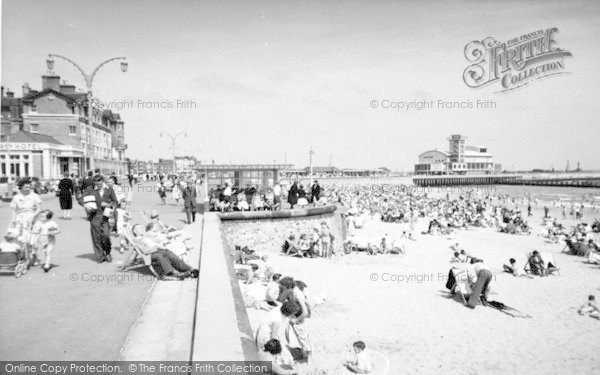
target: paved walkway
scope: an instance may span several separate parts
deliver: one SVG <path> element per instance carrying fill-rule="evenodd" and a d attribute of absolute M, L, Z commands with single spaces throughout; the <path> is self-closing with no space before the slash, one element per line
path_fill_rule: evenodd
<path fill-rule="evenodd" d="M 38 268 L 32 269 L 24 276 L 18 279 L 9 274 L 0 275 L 0 294 L 2 301 L 0 308 L 0 358 L 14 360 L 118 360 L 121 356 L 121 351 L 139 315 L 142 307 L 153 287 L 158 297 L 166 284 L 177 283 L 182 287 L 180 293 L 188 292 L 194 282 L 161 282 L 154 286 L 156 280 L 149 274 L 136 272 L 123 273 L 118 270 L 127 255 L 114 252 L 113 263 L 96 264 L 91 244 L 89 224 L 85 219 L 83 209 L 75 204 L 71 221 L 62 220 L 57 198 L 47 194 L 43 199 L 43 209 L 53 209 L 62 232 L 58 237 L 53 262 L 58 265 L 47 274 Z M 181 211 L 181 203 L 177 208 L 171 200 L 167 206 L 160 205 L 158 195 L 149 189 L 135 189 L 133 206 L 134 222 L 143 222 L 139 214 L 140 210 L 158 209 L 162 220 L 172 225 L 181 226 L 184 215 Z M 8 204 L 0 202 L 0 232 L 4 233 L 10 219 Z M 173 343 L 166 358 L 178 358 L 179 347 Z M 183 327 L 175 326 L 172 337 L 176 337 Z M 173 296 L 169 294 L 160 299 L 173 300 Z M 175 316 L 175 322 L 185 320 L 185 317 Z"/>

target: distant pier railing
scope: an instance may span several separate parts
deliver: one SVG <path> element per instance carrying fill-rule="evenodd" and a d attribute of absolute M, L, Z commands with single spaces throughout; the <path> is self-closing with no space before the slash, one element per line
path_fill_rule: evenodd
<path fill-rule="evenodd" d="M 417 186 L 423 187 L 444 186 L 469 185 L 509 185 L 532 186 L 580 187 L 600 188 L 600 177 L 579 177 L 527 178 L 517 175 L 506 176 L 432 176 L 413 178 L 413 183 Z"/>
<path fill-rule="evenodd" d="M 417 186 L 423 187 L 444 186 L 467 185 L 490 185 L 508 183 L 514 182 L 523 176 L 428 176 L 426 177 L 413 178 L 413 183 Z"/>

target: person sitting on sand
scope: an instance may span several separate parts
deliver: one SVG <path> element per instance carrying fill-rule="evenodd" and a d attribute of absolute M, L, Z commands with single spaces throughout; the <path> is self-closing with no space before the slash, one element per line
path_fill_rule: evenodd
<path fill-rule="evenodd" d="M 593 295 L 589 295 L 587 300 L 578 310 L 578 314 L 583 315 L 588 315 L 593 318 L 598 319 L 600 320 L 600 310 L 596 304 L 595 301 L 595 296 Z"/>
<path fill-rule="evenodd" d="M 548 275 L 548 271 L 543 260 L 540 255 L 538 251 L 533 251 L 532 255 L 531 256 L 528 261 L 530 265 L 532 273 L 538 275 L 542 276 L 546 276 Z"/>
<path fill-rule="evenodd" d="M 270 339 L 264 346 L 264 351 L 259 351 L 258 356 L 259 361 L 270 362 L 272 365 L 270 374 L 279 375 L 293 375 L 298 373 L 293 366 L 293 360 L 288 351 L 284 351 L 279 339 Z"/>
<path fill-rule="evenodd" d="M 283 303 L 289 300 L 293 300 L 294 298 L 293 294 L 293 290 L 296 286 L 294 279 L 291 277 L 284 277 L 279 281 L 280 287 L 280 292 L 277 301 Z"/>
<path fill-rule="evenodd" d="M 353 347 L 355 355 L 355 357 L 353 360 L 344 362 L 344 366 L 350 371 L 357 374 L 368 374 L 372 372 L 373 368 L 371 362 L 370 357 L 366 351 L 365 352 L 366 347 L 365 343 L 361 341 L 357 341 L 353 343 Z"/>
<path fill-rule="evenodd" d="M 450 263 L 462 263 L 463 261 L 460 255 L 460 252 L 456 251 L 455 251 L 452 258 L 450 259 Z"/>
<path fill-rule="evenodd" d="M 269 305 L 274 307 L 278 305 L 277 300 L 279 296 L 280 292 L 280 286 L 279 281 L 281 278 L 281 273 L 274 273 L 270 281 L 267 285 L 266 296 L 265 300 Z"/>
<path fill-rule="evenodd" d="M 514 258 L 510 258 L 509 261 L 509 265 L 504 264 L 503 266 L 503 270 L 513 275 L 514 276 L 519 276 L 520 274 L 517 266 L 516 265 L 516 261 Z"/>

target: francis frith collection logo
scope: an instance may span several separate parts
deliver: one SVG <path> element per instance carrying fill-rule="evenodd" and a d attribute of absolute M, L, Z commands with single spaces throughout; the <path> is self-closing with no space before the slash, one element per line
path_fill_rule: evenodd
<path fill-rule="evenodd" d="M 464 53 L 467 60 L 473 64 L 466 68 L 463 74 L 463 78 L 466 85 L 472 88 L 479 88 L 497 82 L 501 87 L 498 92 L 509 91 L 529 84 L 539 79 L 557 75 L 568 74 L 565 67 L 565 57 L 571 57 L 572 53 L 558 47 L 554 37 L 558 31 L 557 27 L 544 30 L 538 30 L 531 33 L 522 35 L 503 43 L 499 42 L 491 37 L 486 38 L 481 41 L 473 41 L 466 45 Z"/>

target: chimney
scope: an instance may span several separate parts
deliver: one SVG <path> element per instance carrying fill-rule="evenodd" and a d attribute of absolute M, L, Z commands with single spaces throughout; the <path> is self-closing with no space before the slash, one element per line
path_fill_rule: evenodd
<path fill-rule="evenodd" d="M 50 89 L 54 90 L 58 92 L 60 91 L 60 76 L 54 75 L 43 75 L 42 78 L 42 90 Z"/>
<path fill-rule="evenodd" d="M 60 92 L 64 94 L 75 94 L 75 85 L 60 84 Z"/>
<path fill-rule="evenodd" d="M 22 97 L 26 97 L 29 93 L 30 91 L 30 87 L 28 83 L 24 83 L 22 86 Z"/>

